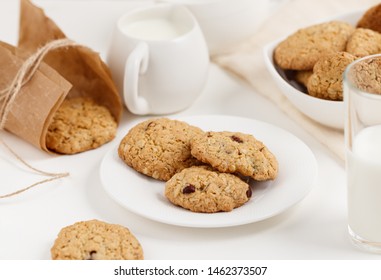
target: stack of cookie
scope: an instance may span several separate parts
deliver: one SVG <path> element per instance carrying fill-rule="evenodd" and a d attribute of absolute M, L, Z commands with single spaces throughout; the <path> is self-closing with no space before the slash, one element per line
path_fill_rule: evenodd
<path fill-rule="evenodd" d="M 231 211 L 247 202 L 250 198 L 252 193 L 250 185 L 244 180 L 249 178 L 260 181 L 276 179 L 278 168 L 277 160 L 264 144 L 250 135 L 238 132 L 205 132 L 199 128 L 181 121 L 164 118 L 157 118 L 142 122 L 133 127 L 122 140 L 118 149 L 119 157 L 129 166 L 143 174 L 165 182 L 165 196 L 174 204 L 195 212 L 211 213 L 223 211 Z"/>
<path fill-rule="evenodd" d="M 355 26 L 345 22 L 339 21 L 332 21 L 314 25 L 301 29 L 294 33 L 278 44 L 274 52 L 274 60 L 278 67 L 286 71 L 287 75 L 304 87 L 308 93 L 312 96 L 328 100 L 335 100 L 339 101 L 343 100 L 342 78 L 345 67 L 358 58 L 369 55 L 381 53 L 381 3 L 366 11 Z"/>

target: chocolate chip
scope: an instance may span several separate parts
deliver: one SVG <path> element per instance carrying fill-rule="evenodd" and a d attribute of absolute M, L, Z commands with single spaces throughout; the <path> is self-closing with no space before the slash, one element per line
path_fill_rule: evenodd
<path fill-rule="evenodd" d="M 183 194 L 189 194 L 195 192 L 195 186 L 191 184 L 186 185 L 183 189 Z"/>
<path fill-rule="evenodd" d="M 250 187 L 249 187 L 247 191 L 246 192 L 247 197 L 250 198 L 252 195 L 252 191 Z"/>
<path fill-rule="evenodd" d="M 95 250 L 92 251 L 89 253 L 90 255 L 88 259 L 86 260 L 95 260 L 94 255 L 98 254 L 97 253 L 97 251 L 93 251 Z"/>
<path fill-rule="evenodd" d="M 243 143 L 243 140 L 237 136 L 233 135 L 232 137 L 231 135 L 231 139 L 236 142 L 241 143 Z"/>
<path fill-rule="evenodd" d="M 150 127 L 155 125 L 156 124 L 152 121 L 148 123 L 145 129 L 146 132 L 149 128 L 152 128 Z"/>

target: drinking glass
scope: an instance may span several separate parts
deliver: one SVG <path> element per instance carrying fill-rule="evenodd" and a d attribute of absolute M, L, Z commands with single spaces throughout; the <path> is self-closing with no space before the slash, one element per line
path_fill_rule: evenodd
<path fill-rule="evenodd" d="M 345 70 L 343 82 L 345 110 L 345 136 L 348 212 L 348 226 L 350 238 L 353 244 L 362 249 L 377 253 L 381 253 L 381 55 L 373 55 L 358 59 L 349 65 Z"/>

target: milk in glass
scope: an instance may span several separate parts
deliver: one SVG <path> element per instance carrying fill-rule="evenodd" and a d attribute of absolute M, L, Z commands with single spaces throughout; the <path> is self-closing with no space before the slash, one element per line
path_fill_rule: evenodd
<path fill-rule="evenodd" d="M 381 125 L 366 127 L 356 135 L 353 141 L 353 149 L 347 153 L 348 183 L 348 211 L 349 227 L 352 235 L 361 240 L 370 240 L 373 242 L 381 242 Z"/>

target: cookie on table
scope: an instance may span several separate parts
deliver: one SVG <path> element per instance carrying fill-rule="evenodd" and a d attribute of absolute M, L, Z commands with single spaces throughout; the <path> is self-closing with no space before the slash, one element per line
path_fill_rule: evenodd
<path fill-rule="evenodd" d="M 362 28 L 357 28 L 348 40 L 347 44 L 346 51 L 358 57 L 362 57 L 374 54 L 381 53 L 381 33 L 379 33 L 370 29 Z"/>
<path fill-rule="evenodd" d="M 61 230 L 58 235 L 51 250 L 51 258 L 54 260 L 139 260 L 143 259 L 143 251 L 141 245 L 134 235 L 125 227 L 115 224 L 111 224 L 97 220 L 90 220 L 88 221 L 82 221 L 66 227 Z"/>
<path fill-rule="evenodd" d="M 314 67 L 312 76 L 309 78 L 307 88 L 310 95 L 323 99 L 332 100 L 343 100 L 343 89 L 342 84 L 344 71 L 347 66 L 357 58 L 353 55 L 346 52 L 338 52 L 336 53 L 327 55 L 322 58 L 318 61 Z"/>
<path fill-rule="evenodd" d="M 170 180 L 166 182 L 165 189 L 165 196 L 174 204 L 195 212 L 209 213 L 222 212 L 228 212 L 236 208 L 241 206 L 249 200 L 252 194 L 250 186 L 238 177 L 232 174 L 218 172 L 209 167 L 203 166 L 194 166 L 184 169 L 173 176 Z"/>
<path fill-rule="evenodd" d="M 54 115 L 53 119 L 48 128 L 46 139 L 46 144 L 49 150 L 62 154 L 73 154 L 82 152 L 96 148 L 114 139 L 117 129 L 117 124 L 114 118 L 106 107 L 97 104 L 89 98 L 78 97 L 65 100 Z"/>
<path fill-rule="evenodd" d="M 274 60 L 282 69 L 297 70 L 311 70 L 319 58 L 324 54 L 339 51 L 344 51 L 349 37 L 353 32 L 355 28 L 347 23 L 339 21 L 331 21 L 324 23 L 318 24 L 301 29 L 294 33 L 277 45 L 274 52 Z"/>
<path fill-rule="evenodd" d="M 181 121 L 164 118 L 157 119 L 151 119 L 138 124 L 130 130 L 120 143 L 118 150 L 119 157 L 129 166 L 141 173 L 159 180 L 166 181 L 170 179 L 174 174 L 199 162 L 191 155 L 190 148 L 190 140 L 195 136 L 204 132 L 201 129 Z"/>
<path fill-rule="evenodd" d="M 248 176 L 259 181 L 267 180 L 276 178 L 278 171 L 278 164 L 276 158 L 263 143 L 255 138 L 251 135 L 238 132 L 232 132 L 224 131 L 222 132 L 208 132 L 194 137 L 191 142 L 191 154 L 200 161 L 206 163 L 221 172 L 234 173 L 238 173 L 244 176 Z"/>
<path fill-rule="evenodd" d="M 372 7 L 366 11 L 360 19 L 357 24 L 357 27 L 362 28 L 367 28 L 378 32 L 381 33 L 381 4 L 379 4 Z"/>

